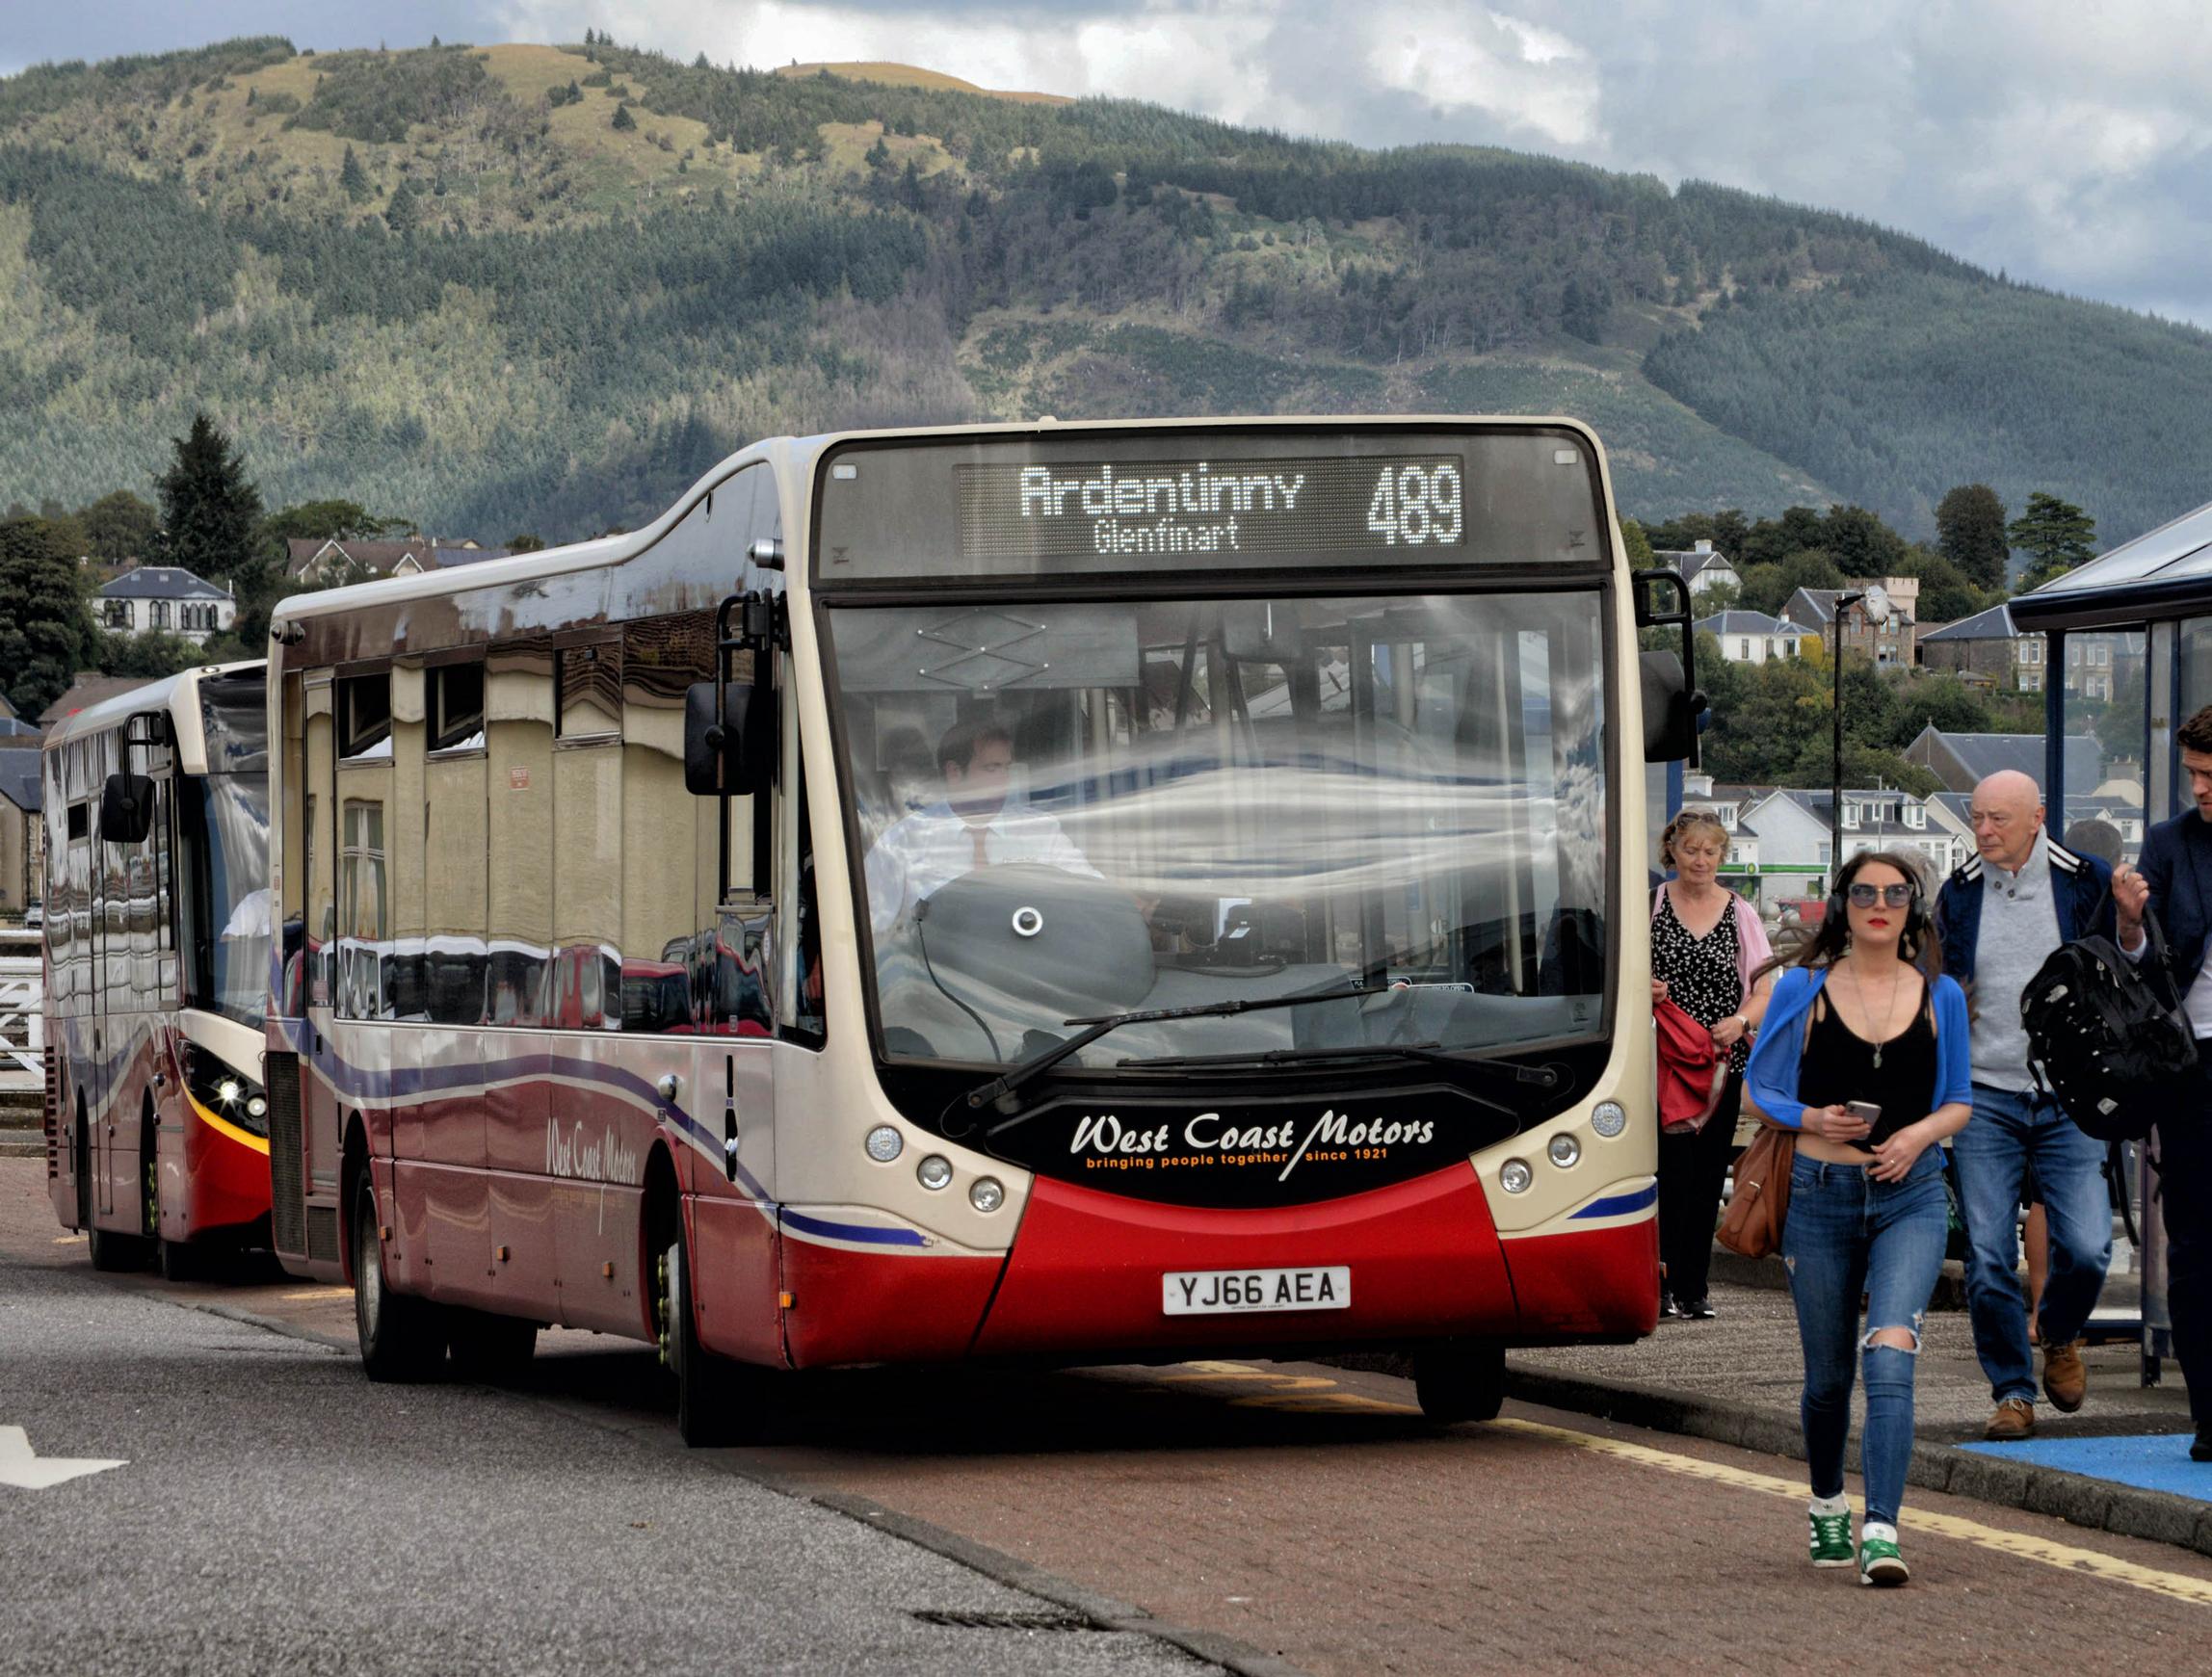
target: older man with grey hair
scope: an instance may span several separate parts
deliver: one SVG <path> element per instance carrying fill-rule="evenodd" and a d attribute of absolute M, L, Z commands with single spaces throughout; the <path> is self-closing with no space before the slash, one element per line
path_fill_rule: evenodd
<path fill-rule="evenodd" d="M 2028 774 L 2004 771 L 1978 783 L 1969 809 L 1978 853 L 1952 874 L 1939 892 L 1936 915 L 1946 970 L 1966 987 L 1973 1008 L 1970 1042 L 1973 1116 L 1952 1144 L 1969 1246 L 1967 1292 L 1976 1349 L 1996 1403 L 1984 1434 L 1998 1441 L 2029 1437 L 2035 1429 L 2035 1381 L 2018 1265 L 2017 1214 L 2025 1182 L 2047 1209 L 2052 1262 L 2038 1323 L 2044 1350 L 2043 1392 L 2058 1410 L 2070 1414 L 2084 1402 L 2087 1380 L 2079 1345 L 2111 1260 L 2111 1217 L 2102 1172 L 2104 1149 L 2076 1127 L 2058 1104 L 2037 1087 L 2019 1005 L 2024 986 L 2060 944 L 2090 934 L 2117 935 L 2107 862 L 2067 850 L 2047 835 L 2041 791 Z"/>

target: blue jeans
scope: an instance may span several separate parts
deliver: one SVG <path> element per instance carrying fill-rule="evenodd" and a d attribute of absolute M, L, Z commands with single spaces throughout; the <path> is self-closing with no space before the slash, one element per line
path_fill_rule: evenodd
<path fill-rule="evenodd" d="M 1970 1250 L 1967 1276 L 1968 1302 L 1978 1356 L 1996 1400 L 2035 1398 L 2036 1386 L 2029 1344 L 2016 1223 L 2024 1174 L 2030 1170 L 2046 1212 L 2050 1247 L 2050 1269 L 2040 1313 L 2043 1345 L 2058 1347 L 2080 1337 L 2100 1294 L 2112 1253 L 2111 1205 L 2102 1171 L 2106 1148 L 2078 1129 L 2056 1103 L 2036 1093 L 2001 1090 L 1977 1084 L 1973 1088 L 1973 1115 L 1951 1147 Z"/>
<path fill-rule="evenodd" d="M 1863 1166 L 1825 1164 L 1800 1156 L 1794 1164 L 1781 1248 L 1797 1314 L 1806 1370 L 1801 1413 L 1813 1495 L 1824 1497 L 1841 1494 L 1856 1357 L 1862 1357 L 1867 1401 L 1861 1461 L 1868 1519 L 1895 1524 L 1913 1442 L 1913 1382 L 1922 1321 L 1942 1263 L 1948 1222 L 1941 1148 L 1930 1145 L 1901 1183 L 1875 1183 Z M 1876 1330 L 1901 1328 L 1911 1334 L 1913 1349 L 1870 1343 Z M 1861 1294 L 1868 1301 L 1866 1334 L 1858 1333 Z"/>

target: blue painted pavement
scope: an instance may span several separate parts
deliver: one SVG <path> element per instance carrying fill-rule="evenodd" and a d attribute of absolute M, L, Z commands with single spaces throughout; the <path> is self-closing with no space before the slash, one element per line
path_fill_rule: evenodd
<path fill-rule="evenodd" d="M 1965 1443 L 1958 1448 L 2204 1502 L 2212 1502 L 2212 1463 L 2192 1462 L 2188 1453 L 2194 1434 L 2185 1431 L 2167 1435 L 2043 1438 L 2015 1443 Z"/>

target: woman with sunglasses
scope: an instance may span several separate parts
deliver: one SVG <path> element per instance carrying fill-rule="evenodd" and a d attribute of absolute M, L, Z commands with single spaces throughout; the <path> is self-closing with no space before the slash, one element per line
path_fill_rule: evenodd
<path fill-rule="evenodd" d="M 1943 1260 L 1947 1218 L 1940 1141 L 1964 1127 L 1971 1114 L 1967 1009 L 1962 990 L 1942 973 L 1935 928 L 1922 895 L 1916 860 L 1899 852 L 1854 855 L 1839 872 L 1826 916 L 1797 963 L 1778 981 L 1748 1072 L 1749 1097 L 1770 1120 L 1799 1133 L 1782 1245 L 1806 1366 L 1801 1413 L 1811 1480 L 1810 1555 L 1814 1566 L 1848 1567 L 1855 1562 L 1843 1472 L 1855 1358 L 1862 1360 L 1867 1397 L 1861 1461 L 1867 1508 L 1856 1559 L 1861 1583 L 1894 1586 L 1909 1579 L 1895 1529 L 1913 1438 L 1913 1377 L 1922 1320 Z M 1868 1304 L 1865 1332 L 1859 1326 L 1860 1297 Z"/>

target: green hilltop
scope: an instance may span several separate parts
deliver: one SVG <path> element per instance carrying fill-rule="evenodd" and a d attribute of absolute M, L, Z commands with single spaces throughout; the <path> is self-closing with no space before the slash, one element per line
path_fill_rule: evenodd
<path fill-rule="evenodd" d="M 1622 511 L 1656 520 L 1695 509 L 1858 502 L 1918 535 L 1949 485 L 1985 481 L 2016 509 L 2037 488 L 2086 506 L 2110 542 L 2200 503 L 2212 479 L 2212 335 L 2009 283 L 1877 225 L 1701 184 L 1681 187 L 1504 150 L 1429 146 L 1379 152 L 1229 126 L 1134 102 L 994 96 L 927 73 L 878 81 L 720 68 L 604 44 L 304 54 L 273 38 L 158 56 L 35 67 L 0 83 L 0 501 L 84 503 L 119 486 L 143 493 L 198 408 L 233 432 L 271 505 L 342 495 L 444 534 L 573 536 L 645 520 L 718 457 L 756 435 L 873 424 L 1244 411 L 1564 411 L 1591 418 L 1609 444 Z"/>

